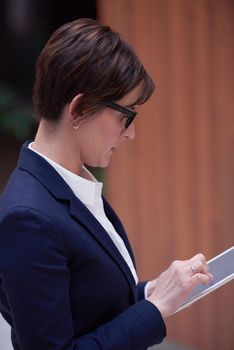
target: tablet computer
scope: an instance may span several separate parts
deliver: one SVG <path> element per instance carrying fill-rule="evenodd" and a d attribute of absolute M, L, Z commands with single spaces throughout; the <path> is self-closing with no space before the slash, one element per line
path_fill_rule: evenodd
<path fill-rule="evenodd" d="M 176 312 L 177 312 L 189 306 L 206 295 L 225 284 L 234 279 L 234 246 L 233 246 L 208 261 L 209 272 L 214 275 L 214 280 L 210 282 L 206 285 L 200 285 L 195 288 L 184 303 L 182 305 Z"/>

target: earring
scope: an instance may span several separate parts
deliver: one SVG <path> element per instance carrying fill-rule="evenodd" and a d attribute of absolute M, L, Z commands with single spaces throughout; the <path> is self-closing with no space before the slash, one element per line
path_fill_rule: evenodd
<path fill-rule="evenodd" d="M 76 131 L 79 127 L 81 125 L 79 124 L 74 124 L 73 127 Z"/>
<path fill-rule="evenodd" d="M 80 124 L 78 120 L 78 118 L 74 120 L 73 123 L 73 128 L 76 130 L 79 128 Z"/>

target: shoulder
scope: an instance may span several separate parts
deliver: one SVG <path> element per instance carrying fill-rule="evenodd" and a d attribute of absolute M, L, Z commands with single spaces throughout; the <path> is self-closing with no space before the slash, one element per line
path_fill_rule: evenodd
<path fill-rule="evenodd" d="M 5 188 L 0 197 L 0 223 L 5 216 L 28 217 L 36 217 L 44 218 L 44 220 L 49 220 L 50 217 L 51 223 L 53 217 L 52 213 L 56 212 L 55 208 L 57 202 L 51 194 L 36 178 L 26 171 L 17 168 L 12 174 Z"/>
<path fill-rule="evenodd" d="M 38 242 L 39 238 L 41 243 L 50 244 L 61 245 L 61 236 L 58 231 L 58 227 L 56 224 L 57 218 L 54 213 L 57 213 L 56 206 L 56 202 L 45 188 L 29 173 L 16 169 L 9 180 L 0 198 L 0 241 L 5 244 L 23 244 L 27 245 L 27 242 Z"/>

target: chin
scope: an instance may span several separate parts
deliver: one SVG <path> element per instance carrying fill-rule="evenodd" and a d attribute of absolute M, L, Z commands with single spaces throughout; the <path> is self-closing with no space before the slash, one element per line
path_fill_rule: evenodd
<path fill-rule="evenodd" d="M 97 165 L 97 167 L 104 168 L 106 168 L 108 165 L 109 167 L 109 165 L 111 161 L 111 156 L 109 156 L 99 161 L 99 165 Z"/>
<path fill-rule="evenodd" d="M 102 168 L 106 168 L 110 163 L 110 161 L 105 161 L 107 162 L 103 162 L 98 165 L 97 166 L 97 167 Z"/>
<path fill-rule="evenodd" d="M 101 160 L 100 160 L 96 162 L 91 162 L 85 164 L 93 168 L 106 168 L 110 163 L 110 157 L 109 159 Z"/>

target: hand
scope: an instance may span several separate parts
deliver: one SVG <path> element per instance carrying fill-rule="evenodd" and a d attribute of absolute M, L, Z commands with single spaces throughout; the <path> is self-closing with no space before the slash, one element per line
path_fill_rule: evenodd
<path fill-rule="evenodd" d="M 158 308 L 161 313 L 163 318 L 165 318 L 175 313 L 177 310 L 187 298 L 191 292 L 193 288 L 200 284 L 206 284 L 213 279 L 213 275 L 209 274 L 207 263 L 203 254 L 198 254 L 188 260 L 182 261 L 174 261 L 167 270 L 162 273 L 158 278 L 149 282 L 147 299 L 153 303 Z"/>

